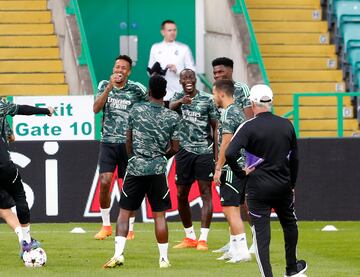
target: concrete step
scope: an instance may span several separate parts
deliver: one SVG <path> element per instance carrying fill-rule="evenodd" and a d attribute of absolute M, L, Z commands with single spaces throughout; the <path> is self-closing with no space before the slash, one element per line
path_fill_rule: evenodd
<path fill-rule="evenodd" d="M 267 9 L 259 8 L 254 8 L 252 9 L 248 9 L 249 14 L 252 21 L 318 21 L 322 19 L 322 13 L 321 9 L 307 8 L 309 9 L 287 9 L 281 8 L 275 9 L 271 8 Z"/>
<path fill-rule="evenodd" d="M 335 45 L 311 45 L 307 46 L 303 45 L 260 45 L 260 51 L 263 57 L 327 57 L 335 55 Z"/>
<path fill-rule="evenodd" d="M 253 25 L 255 33 L 257 34 L 262 32 L 267 33 L 326 33 L 328 30 L 327 22 L 323 21 L 315 22 L 310 22 L 306 21 L 300 22 L 288 22 L 266 21 L 253 21 Z"/>
<path fill-rule="evenodd" d="M 324 131 L 337 131 L 338 129 L 338 123 L 337 119 L 328 119 L 324 120 L 300 120 L 299 124 L 300 128 L 300 131 L 315 131 L 319 130 Z M 344 120 L 343 121 L 343 126 L 344 130 L 351 131 L 357 130 L 358 128 L 358 123 L 356 119 L 346 119 Z"/>
<path fill-rule="evenodd" d="M 65 80 L 64 75 L 64 73 L 31 73 L 17 74 L 13 74 L 1 73 L 0 76 L 0 84 L 63 84 Z"/>
<path fill-rule="evenodd" d="M 338 137 L 338 132 L 336 131 L 323 131 L 317 130 L 319 131 L 300 131 L 300 136 L 301 138 L 314 137 Z M 343 136 L 346 137 L 351 137 L 355 136 L 357 137 L 359 136 L 359 132 L 355 130 L 356 131 L 344 131 Z"/>
<path fill-rule="evenodd" d="M 325 70 L 327 69 L 332 70 L 337 68 L 337 61 L 339 59 L 335 55 L 331 57 L 290 57 L 264 57 L 263 60 L 266 70 L 275 69 L 292 69 L 305 70 L 303 69 L 312 70 Z"/>
<path fill-rule="evenodd" d="M 333 106 L 337 105 L 337 97 L 324 97 L 318 96 L 320 97 L 311 96 L 313 97 L 300 97 L 299 100 L 301 106 Z M 277 106 L 282 105 L 288 106 L 293 105 L 293 95 L 291 94 L 275 94 L 274 99 L 274 104 Z M 351 106 L 351 101 L 350 97 L 347 97 L 343 99 L 343 101 L 344 105 Z"/>
<path fill-rule="evenodd" d="M 53 47 L 58 45 L 58 41 L 56 35 L 48 35 L 38 36 L 33 35 L 29 36 L 1 36 L 0 39 L 0 47 Z"/>
<path fill-rule="evenodd" d="M 300 107 L 299 112 L 300 119 L 336 119 L 337 117 L 337 106 L 302 106 L 304 107 Z M 293 107 L 291 106 L 275 106 L 274 109 L 276 114 L 280 116 L 281 116 L 293 109 Z M 352 107 L 348 106 L 346 106 L 350 108 Z"/>
<path fill-rule="evenodd" d="M 257 33 L 256 36 L 258 44 L 262 44 L 265 45 L 269 44 L 276 45 L 324 45 L 329 44 L 330 39 L 329 38 L 329 33 Z"/>
<path fill-rule="evenodd" d="M 59 59 L 60 57 L 59 49 L 58 47 L 54 47 L 52 48 L 0 48 L 0 60 L 23 60 L 48 59 Z"/>
<path fill-rule="evenodd" d="M 7 35 L 47 35 L 54 34 L 54 27 L 52 23 L 43 23 L 39 24 L 0 24 L 0 36 Z"/>
<path fill-rule="evenodd" d="M 248 8 L 320 8 L 320 0 L 293 0 L 289 1 L 277 0 L 246 0 L 246 4 Z"/>
<path fill-rule="evenodd" d="M 22 11 L 29 10 L 47 10 L 47 1 L 43 0 L 39 0 L 33 1 L 35 0 L 29 1 L 31 0 L 23 1 L 16 0 L 14 1 L 0 1 L 0 11 L 14 11 L 18 10 Z"/>
<path fill-rule="evenodd" d="M 275 82 L 293 82 L 291 81 L 300 82 L 339 82 L 343 80 L 343 75 L 341 70 L 267 70 L 267 75 L 270 81 L 270 83 Z"/>
<path fill-rule="evenodd" d="M 343 81 L 340 82 L 289 82 L 275 83 L 271 83 L 271 86 L 275 94 L 286 94 L 298 92 L 345 92 L 345 84 Z"/>
<path fill-rule="evenodd" d="M 47 72 L 63 72 L 63 65 L 61 60 L 30 60 L 22 61 L 24 60 L 18 61 L 20 60 L 12 61 L 1 61 L 0 59 L 0 73 L 24 73 Z"/>
<path fill-rule="evenodd" d="M 51 15 L 50 11 L 17 11 L 19 12 L 13 11 L 0 11 L 0 23 L 50 23 L 51 21 Z"/>
<path fill-rule="evenodd" d="M 69 93 L 69 89 L 67 84 L 38 84 L 34 85 L 28 84 L 24 85 L 16 84 L 0 84 L 0 95 L 3 96 L 25 96 L 48 95 L 66 95 Z"/>

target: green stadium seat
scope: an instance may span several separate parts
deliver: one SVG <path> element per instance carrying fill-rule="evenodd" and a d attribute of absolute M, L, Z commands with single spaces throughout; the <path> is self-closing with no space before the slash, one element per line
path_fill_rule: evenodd
<path fill-rule="evenodd" d="M 359 19 L 360 15 L 360 1 L 350 1 L 346 0 L 348 1 L 336 1 L 335 8 L 335 13 L 337 25 L 339 27 L 342 23 L 349 22 L 353 21 L 353 20 L 357 21 Z"/>
<path fill-rule="evenodd" d="M 348 23 L 344 24 L 342 29 L 343 33 L 343 40 L 344 50 L 345 54 L 351 47 L 355 48 L 354 47 L 360 46 L 360 22 L 356 23 Z"/>

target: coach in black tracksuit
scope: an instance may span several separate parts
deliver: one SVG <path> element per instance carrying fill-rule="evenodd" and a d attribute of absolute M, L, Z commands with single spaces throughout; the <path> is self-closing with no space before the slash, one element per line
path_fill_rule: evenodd
<path fill-rule="evenodd" d="M 253 240 L 256 247 L 255 252 L 261 275 L 267 277 L 273 277 L 270 261 L 269 251 L 270 237 L 270 215 L 272 207 L 277 214 L 284 232 L 286 257 L 286 276 L 298 276 L 307 270 L 306 261 L 296 261 L 296 249 L 298 238 L 297 220 L 294 211 L 293 192 L 295 185 L 298 170 L 297 143 L 294 128 L 289 120 L 274 115 L 270 112 L 272 105 L 273 93 L 267 85 L 256 85 L 251 89 L 249 98 L 251 102 L 255 117 L 242 124 L 235 133 L 226 152 L 226 160 L 235 174 L 246 181 L 246 197 L 252 224 Z M 237 162 L 238 154 L 241 148 L 246 149 L 248 167 L 245 171 L 239 167 Z M 256 162 L 256 166 L 250 167 Z"/>

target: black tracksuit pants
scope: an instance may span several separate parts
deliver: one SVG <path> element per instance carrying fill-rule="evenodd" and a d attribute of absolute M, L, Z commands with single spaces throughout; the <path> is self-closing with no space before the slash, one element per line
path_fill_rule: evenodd
<path fill-rule="evenodd" d="M 286 258 L 286 264 L 287 268 L 296 268 L 296 249 L 298 237 L 297 219 L 294 210 L 293 193 L 289 193 L 283 197 L 275 199 L 247 199 L 247 204 L 251 218 L 254 246 L 255 244 L 255 252 L 260 272 L 262 277 L 273 277 L 270 261 L 269 248 L 271 235 L 270 224 L 270 219 L 271 209 L 273 208 L 277 215 L 281 224 L 284 234 Z"/>

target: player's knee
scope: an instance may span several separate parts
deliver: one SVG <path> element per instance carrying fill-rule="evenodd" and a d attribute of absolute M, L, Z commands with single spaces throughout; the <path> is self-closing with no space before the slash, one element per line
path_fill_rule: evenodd
<path fill-rule="evenodd" d="M 109 190 L 110 188 L 111 182 L 111 178 L 110 178 L 107 176 L 100 176 L 100 182 L 101 188 L 105 190 Z"/>

